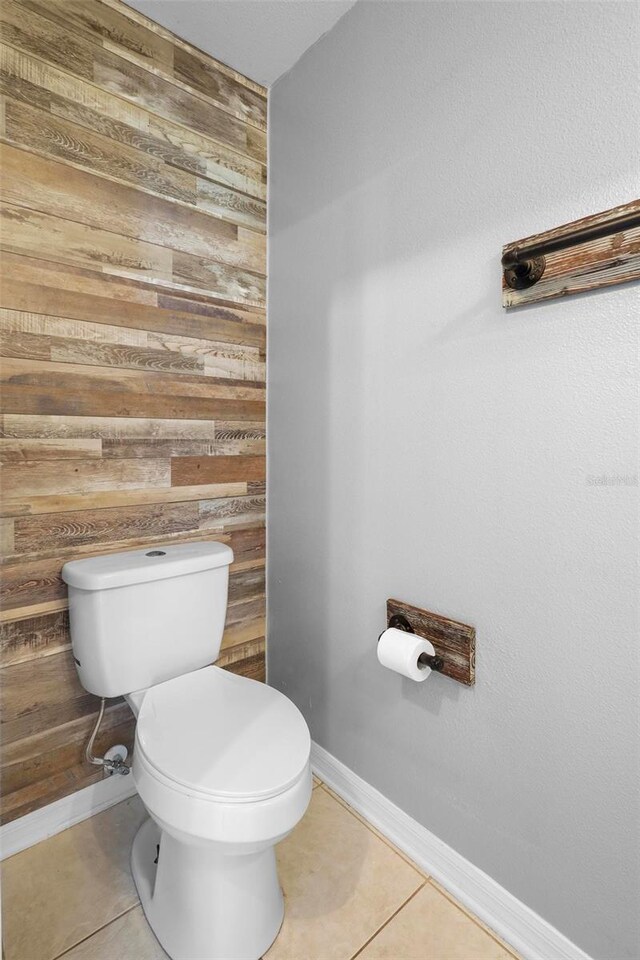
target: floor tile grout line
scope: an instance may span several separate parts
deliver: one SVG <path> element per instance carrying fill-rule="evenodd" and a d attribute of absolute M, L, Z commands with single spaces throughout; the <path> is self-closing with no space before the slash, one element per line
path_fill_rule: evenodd
<path fill-rule="evenodd" d="M 416 871 L 420 877 L 427 881 L 431 879 L 430 875 L 419 868 L 417 864 L 402 851 L 398 848 L 376 828 L 371 824 L 360 814 L 356 811 L 342 798 L 322 782 L 321 786 L 349 812 L 372 833 L 378 839 L 385 844 L 388 848 Z"/>
<path fill-rule="evenodd" d="M 411 866 L 424 881 L 420 889 L 429 884 L 449 901 L 455 907 L 507 952 L 511 954 L 515 960 L 520 960 L 512 946 L 500 939 L 498 935 L 494 932 L 461 904 L 434 878 L 429 874 L 421 870 L 407 855 L 400 851 L 380 832 L 370 824 L 341 797 L 323 782 L 319 783 L 331 797 L 335 799 L 373 834 L 376 838 L 381 840 L 388 848 Z"/>
<path fill-rule="evenodd" d="M 140 906 L 140 901 L 136 900 L 134 904 L 113 917 L 107 922 L 102 924 L 89 934 L 68 947 L 61 953 L 56 955 L 52 960 L 59 960 L 68 954 L 82 944 L 87 942 L 95 935 Z"/>
<path fill-rule="evenodd" d="M 424 881 L 388 918 L 366 941 L 349 960 L 355 960 L 376 937 L 386 928 L 417 895 L 427 885 L 428 881 Z"/>
<path fill-rule="evenodd" d="M 443 886 L 431 876 L 428 881 L 429 884 L 464 914 L 469 919 L 473 922 L 488 936 L 492 939 L 507 952 L 513 956 L 515 960 L 521 960 L 513 947 L 503 940 L 485 924 L 465 907 Z"/>

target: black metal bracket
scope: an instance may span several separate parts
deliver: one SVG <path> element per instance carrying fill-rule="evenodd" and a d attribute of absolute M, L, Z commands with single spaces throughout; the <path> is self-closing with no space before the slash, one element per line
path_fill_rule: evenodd
<path fill-rule="evenodd" d="M 442 671 L 444 667 L 444 661 L 442 657 L 426 653 L 422 653 L 418 658 L 418 663 L 429 667 L 434 671 Z M 388 628 L 395 628 L 414 635 L 415 632 L 409 621 L 403 616 L 399 614 L 394 614 L 389 621 Z M 379 640 L 382 634 L 380 634 Z"/>
<path fill-rule="evenodd" d="M 506 284 L 513 289 L 526 289 L 537 283 L 544 273 L 546 265 L 546 261 L 544 256 L 540 256 L 529 260 L 525 260 L 509 266 L 504 266 L 504 276 Z"/>

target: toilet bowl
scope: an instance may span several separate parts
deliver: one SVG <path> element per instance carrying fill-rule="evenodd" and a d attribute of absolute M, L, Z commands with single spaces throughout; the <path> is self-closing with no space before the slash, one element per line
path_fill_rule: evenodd
<path fill-rule="evenodd" d="M 276 871 L 275 845 L 289 833 L 304 814 L 311 796 L 310 734 L 302 714 L 284 695 L 262 683 L 211 666 L 219 655 L 224 628 L 232 550 L 221 542 L 197 542 L 107 555 L 66 563 L 61 573 L 69 588 L 70 630 L 75 663 L 82 685 L 101 698 L 125 696 L 137 718 L 132 776 L 149 816 L 136 834 L 131 853 L 132 871 L 147 921 L 172 960 L 258 960 L 274 941 L 283 920 L 284 902 Z"/>
<path fill-rule="evenodd" d="M 275 845 L 291 831 L 307 809 L 311 793 L 310 735 L 302 715 L 286 697 L 263 684 L 210 666 L 127 697 L 138 717 L 132 772 L 138 792 L 151 817 L 139 830 L 132 849 L 132 871 L 145 914 L 160 943 L 174 960 L 212 957 L 241 960 L 260 957 L 272 943 L 282 923 L 284 906 L 276 872 Z"/>

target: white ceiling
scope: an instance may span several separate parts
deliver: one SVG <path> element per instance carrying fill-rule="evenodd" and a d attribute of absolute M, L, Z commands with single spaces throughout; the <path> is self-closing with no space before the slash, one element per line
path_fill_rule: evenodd
<path fill-rule="evenodd" d="M 334 26 L 356 0 L 127 0 L 129 5 L 239 72 L 259 83 L 268 86 L 289 69 L 315 41 Z"/>

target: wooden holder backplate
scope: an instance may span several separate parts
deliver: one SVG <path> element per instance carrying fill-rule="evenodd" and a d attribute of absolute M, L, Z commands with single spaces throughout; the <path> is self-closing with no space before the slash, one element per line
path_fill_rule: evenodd
<path fill-rule="evenodd" d="M 540 280 L 528 288 L 519 290 L 511 289 L 502 278 L 502 302 L 504 307 L 514 307 L 640 279 L 640 226 L 548 254 L 544 274 Z M 503 246 L 503 253 L 511 252 L 515 247 L 524 247 L 570 236 L 579 229 L 604 224 L 618 217 L 640 211 L 640 199 L 631 202 Z"/>
<path fill-rule="evenodd" d="M 387 624 L 394 615 L 400 614 L 407 619 L 416 635 L 428 640 L 433 644 L 436 654 L 444 659 L 443 675 L 469 686 L 475 684 L 475 627 L 449 619 L 434 613 L 394 599 L 387 599 Z"/>

